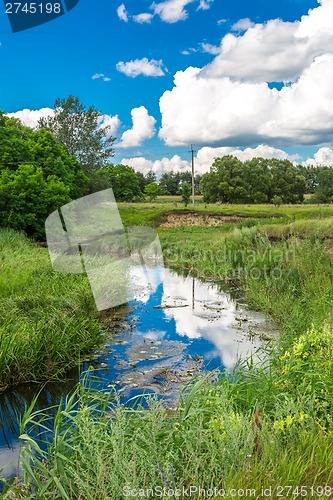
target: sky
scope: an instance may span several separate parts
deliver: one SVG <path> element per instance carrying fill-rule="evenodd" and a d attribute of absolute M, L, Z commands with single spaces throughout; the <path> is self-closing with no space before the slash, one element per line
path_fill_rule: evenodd
<path fill-rule="evenodd" d="M 158 176 L 167 171 L 181 171 L 189 169 L 191 143 L 195 150 L 195 166 L 197 174 L 208 171 L 215 157 L 232 154 L 244 160 L 257 156 L 281 158 L 304 164 L 333 164 L 333 0 L 282 0 L 271 2 L 264 0 L 155 0 L 97 0 L 79 0 L 76 6 L 63 15 L 39 26 L 13 33 L 5 9 L 5 2 L 0 2 L 0 109 L 33 127 L 41 116 L 51 113 L 55 100 L 70 95 L 78 96 L 86 106 L 93 105 L 104 115 L 100 125 L 110 125 L 112 135 L 116 138 L 114 163 L 125 163 L 146 174 L 151 168 Z"/>

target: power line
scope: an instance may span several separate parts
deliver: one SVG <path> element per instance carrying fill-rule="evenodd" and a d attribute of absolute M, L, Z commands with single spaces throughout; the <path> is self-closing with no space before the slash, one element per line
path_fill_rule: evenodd
<path fill-rule="evenodd" d="M 196 151 L 193 148 L 193 146 L 195 145 L 191 144 L 191 150 L 189 151 L 191 154 L 192 173 L 192 204 L 193 208 L 195 204 L 195 190 L 194 173 L 194 155 Z"/>

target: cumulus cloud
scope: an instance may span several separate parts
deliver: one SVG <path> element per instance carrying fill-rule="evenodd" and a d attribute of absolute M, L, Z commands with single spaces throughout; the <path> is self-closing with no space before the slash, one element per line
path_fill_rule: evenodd
<path fill-rule="evenodd" d="M 114 115 L 114 116 L 106 114 L 104 114 L 99 117 L 98 122 L 98 128 L 102 128 L 109 127 L 108 136 L 108 137 L 115 136 L 121 124 L 120 120 L 118 116 L 119 115 Z"/>
<path fill-rule="evenodd" d="M 198 49 L 191 47 L 191 48 L 181 51 L 181 54 L 186 55 L 191 55 L 189 54 L 194 53 L 198 52 Z"/>
<path fill-rule="evenodd" d="M 209 64 L 203 68 L 190 67 L 175 74 L 173 90 L 164 93 L 160 99 L 160 108 L 162 115 L 162 127 L 159 134 L 166 144 L 175 146 L 193 143 L 212 146 L 234 145 L 244 146 L 261 143 L 266 143 L 276 146 L 323 144 L 332 142 L 333 132 L 333 88 L 331 84 L 333 74 L 333 0 L 325 0 L 319 7 L 311 11 L 299 21 L 293 23 L 276 20 L 249 28 L 243 35 L 237 36 L 229 34 L 223 38 L 219 55 Z M 280 91 L 267 84 L 272 81 L 287 81 Z"/>
<path fill-rule="evenodd" d="M 257 157 L 269 158 L 288 159 L 292 161 L 298 160 L 295 155 L 288 155 L 285 151 L 265 145 L 260 145 L 255 148 L 248 148 L 244 150 L 228 147 L 213 148 L 209 147 L 202 147 L 197 153 L 195 160 L 195 173 L 202 174 L 208 172 L 215 158 L 222 157 L 226 155 L 232 155 L 244 161 Z M 153 161 L 143 157 L 123 158 L 121 163 L 132 166 L 136 170 L 146 174 L 151 170 L 155 173 L 158 178 L 166 172 L 174 171 L 179 172 L 189 171 L 191 168 L 191 162 L 183 159 L 179 155 L 175 155 L 171 158 L 164 157 L 160 160 Z"/>
<path fill-rule="evenodd" d="M 197 168 L 200 173 L 208 172 L 215 158 L 231 155 L 236 157 L 243 162 L 258 157 L 270 159 L 270 158 L 283 159 L 287 159 L 293 162 L 297 161 L 298 157 L 297 155 L 290 155 L 284 151 L 270 146 L 261 144 L 255 148 L 247 148 L 243 150 L 237 148 L 227 147 L 219 147 L 215 148 L 209 147 L 204 147 L 199 150 L 197 154 L 196 161 Z"/>
<path fill-rule="evenodd" d="M 151 170 L 156 174 L 157 178 L 160 178 L 163 173 L 172 171 L 177 172 L 181 172 L 189 170 L 191 166 L 189 161 L 183 160 L 179 155 L 175 155 L 171 158 L 167 158 L 165 157 L 160 160 L 152 161 L 143 157 L 125 158 L 122 159 L 121 163 L 132 167 L 136 170 L 146 174 Z"/>
<path fill-rule="evenodd" d="M 140 75 L 149 76 L 153 77 L 164 76 L 163 61 L 161 60 L 158 61 L 153 59 L 149 61 L 146 57 L 141 59 L 137 59 L 127 62 L 123 62 L 121 61 L 117 63 L 116 67 L 118 71 L 123 73 L 127 76 L 134 78 Z"/>
<path fill-rule="evenodd" d="M 164 21 L 168 23 L 174 23 L 183 20 L 187 19 L 188 13 L 184 8 L 195 0 L 167 0 L 160 3 L 153 3 L 151 7 L 153 10 L 155 15 L 157 15 Z"/>
<path fill-rule="evenodd" d="M 318 166 L 332 166 L 333 164 L 333 151 L 331 148 L 327 147 L 322 147 L 315 153 L 313 158 L 310 158 L 303 162 L 304 167 L 305 166 L 311 166 L 309 165 Z"/>
<path fill-rule="evenodd" d="M 135 15 L 133 16 L 133 20 L 137 23 L 141 24 L 146 23 L 151 23 L 151 22 L 153 18 L 153 14 L 149 13 L 140 13 L 142 14 Z"/>
<path fill-rule="evenodd" d="M 122 135 L 120 143 L 116 144 L 116 148 L 127 148 L 140 146 L 144 140 L 149 139 L 154 136 L 155 132 L 155 125 L 156 121 L 155 118 L 149 115 L 147 109 L 143 106 L 137 108 L 133 108 L 131 112 L 132 120 L 132 128 L 126 131 Z"/>
<path fill-rule="evenodd" d="M 201 49 L 203 52 L 215 55 L 220 53 L 220 47 L 207 43 L 204 42 L 200 44 Z"/>
<path fill-rule="evenodd" d="M 278 81 L 289 82 L 295 81 L 300 75 L 314 60 L 317 56 L 332 52 L 333 40 L 333 0 L 326 0 L 318 7 L 312 10 L 299 21 L 291 22 L 284 22 L 278 19 L 271 20 L 264 24 L 256 24 L 240 36 L 228 33 L 222 40 L 220 55 L 202 71 L 208 76 L 220 78 L 229 77 L 235 79 L 244 79 L 259 82 L 274 82 Z"/>
<path fill-rule="evenodd" d="M 25 109 L 12 113 L 8 113 L 7 116 L 16 118 L 21 120 L 24 125 L 32 128 L 36 128 L 38 124 L 39 118 L 45 118 L 49 116 L 54 116 L 54 110 L 50 108 L 42 108 L 38 110 Z M 97 124 L 98 128 L 102 127 L 110 126 L 109 136 L 115 136 L 120 125 L 120 121 L 118 115 L 113 116 L 108 114 L 104 114 L 99 117 Z"/>
<path fill-rule="evenodd" d="M 103 74 L 101 73 L 96 73 L 98 74 L 94 74 L 92 77 L 93 80 L 99 79 L 103 79 L 104 82 L 108 82 L 112 80 L 111 79 Z"/>
<path fill-rule="evenodd" d="M 117 14 L 120 20 L 121 20 L 127 23 L 129 18 L 128 19 L 128 14 L 127 12 L 124 4 L 121 4 L 117 9 Z"/>
<path fill-rule="evenodd" d="M 19 119 L 24 125 L 32 128 L 36 128 L 40 119 L 55 115 L 54 114 L 54 110 L 50 108 L 42 108 L 38 110 L 25 109 L 12 113 L 8 113 L 7 116 Z"/>
<path fill-rule="evenodd" d="M 197 10 L 208 10 L 211 6 L 214 0 L 166 0 L 159 3 L 152 3 L 150 7 L 153 13 L 141 13 L 136 15 L 130 16 L 126 10 L 124 4 L 120 5 L 117 10 L 118 17 L 127 23 L 131 17 L 134 22 L 141 23 L 150 23 L 155 15 L 157 16 L 163 21 L 167 23 L 175 23 L 179 21 L 186 20 L 188 17 L 188 12 L 186 9 L 187 5 L 194 3 L 198 3 Z"/>
<path fill-rule="evenodd" d="M 197 1 L 195 0 L 165 0 L 164 2 L 158 3 L 153 3 L 151 6 L 154 12 L 154 14 L 159 16 L 162 21 L 169 23 L 175 23 L 179 21 L 186 20 L 188 17 L 188 11 L 186 10 L 186 6 Z M 199 4 L 196 10 L 206 10 L 210 8 L 214 0 L 199 0 Z"/>
<path fill-rule="evenodd" d="M 199 6 L 198 6 L 197 10 L 206 10 L 210 9 L 211 6 L 214 1 L 215 0 L 200 0 Z"/>
<path fill-rule="evenodd" d="M 234 24 L 233 24 L 231 28 L 233 31 L 237 31 L 242 32 L 240 31 L 245 31 L 254 26 L 256 25 L 248 18 L 242 18 Z"/>

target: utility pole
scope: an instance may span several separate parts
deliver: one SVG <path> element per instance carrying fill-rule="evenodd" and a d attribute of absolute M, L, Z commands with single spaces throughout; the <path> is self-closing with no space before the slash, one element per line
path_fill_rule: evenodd
<path fill-rule="evenodd" d="M 193 146 L 195 145 L 191 144 L 191 152 L 190 150 L 192 161 L 192 205 L 194 208 L 195 202 L 195 190 L 194 173 L 194 157 L 195 151 L 193 148 Z"/>

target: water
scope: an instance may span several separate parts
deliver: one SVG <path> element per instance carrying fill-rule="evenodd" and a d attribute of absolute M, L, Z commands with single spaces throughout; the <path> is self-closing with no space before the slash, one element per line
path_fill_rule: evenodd
<path fill-rule="evenodd" d="M 157 268 L 149 272 L 156 275 L 156 286 L 153 291 L 146 286 L 142 286 L 138 277 L 137 299 L 109 314 L 105 320 L 110 339 L 103 351 L 83 363 L 82 371 L 89 369 L 91 385 L 103 389 L 115 387 L 124 403 L 135 395 L 154 393 L 171 405 L 177 401 L 179 390 L 201 372 L 216 369 L 232 371 L 238 359 L 250 356 L 256 358 L 259 347 L 276 333 L 274 326 L 260 313 L 247 310 L 237 293 L 223 291 L 219 286 L 190 277 L 183 277 L 167 269 Z M 40 387 L 28 384 L 0 395 L 0 469 L 6 466 L 4 474 L 8 477 L 16 473 L 19 448 L 17 420 Z M 76 369 L 64 383 L 50 384 L 43 389 L 38 400 L 38 408 L 44 408 L 57 404 L 78 382 L 79 374 Z"/>

